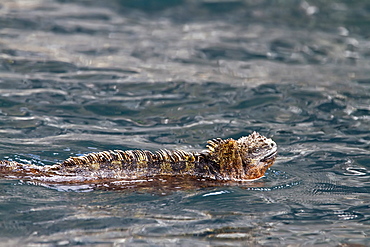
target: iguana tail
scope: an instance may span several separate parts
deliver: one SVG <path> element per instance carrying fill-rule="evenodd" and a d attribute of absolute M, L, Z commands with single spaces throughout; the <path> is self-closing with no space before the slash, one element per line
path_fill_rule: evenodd
<path fill-rule="evenodd" d="M 50 176 L 48 169 L 45 169 L 46 167 L 29 164 L 22 164 L 14 161 L 10 161 L 0 160 L 0 177 L 13 178 L 26 178 L 35 177 L 46 176 Z"/>

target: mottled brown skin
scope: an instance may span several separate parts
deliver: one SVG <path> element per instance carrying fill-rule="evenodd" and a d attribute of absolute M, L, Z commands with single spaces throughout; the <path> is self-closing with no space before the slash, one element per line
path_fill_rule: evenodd
<path fill-rule="evenodd" d="M 99 152 L 77 157 L 71 157 L 61 163 L 53 165 L 41 166 L 29 164 L 23 164 L 13 161 L 0 161 L 0 177 L 35 180 L 51 183 L 65 183 L 69 184 L 84 183 L 93 183 L 105 181 L 119 181 L 145 179 L 156 176 L 161 177 L 172 176 L 188 176 L 198 178 L 209 179 L 217 181 L 240 181 L 256 179 L 262 177 L 267 169 L 274 163 L 276 156 L 277 146 L 275 142 L 253 131 L 253 133 L 246 137 L 242 137 L 237 140 L 231 139 L 224 140 L 219 138 L 208 141 L 208 150 L 200 153 L 177 150 L 173 151 L 165 150 L 160 150 L 155 152 L 136 150 L 121 151 L 121 150 Z"/>

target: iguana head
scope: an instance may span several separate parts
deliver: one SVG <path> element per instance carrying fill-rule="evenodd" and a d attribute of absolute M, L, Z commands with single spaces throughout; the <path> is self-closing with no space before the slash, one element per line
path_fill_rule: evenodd
<path fill-rule="evenodd" d="M 256 132 L 254 132 L 248 136 L 239 138 L 238 140 L 230 139 L 223 140 L 219 138 L 208 141 L 208 151 L 210 159 L 219 164 L 220 174 L 224 179 L 239 180 L 257 179 L 263 176 L 265 172 L 275 161 L 277 150 L 277 144 L 271 139 L 265 137 Z"/>
<path fill-rule="evenodd" d="M 245 174 L 251 179 L 262 177 L 267 169 L 272 166 L 276 158 L 277 150 L 277 144 L 271 139 L 263 136 L 256 132 L 253 132 L 252 134 L 246 137 L 242 137 L 237 140 L 239 153 L 240 153 L 243 162 L 243 166 Z"/>

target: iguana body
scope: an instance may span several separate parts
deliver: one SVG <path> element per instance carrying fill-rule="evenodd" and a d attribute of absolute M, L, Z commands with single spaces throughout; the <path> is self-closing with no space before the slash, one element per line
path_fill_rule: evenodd
<path fill-rule="evenodd" d="M 93 153 L 77 157 L 71 157 L 61 163 L 53 165 L 40 166 L 28 164 L 23 164 L 13 161 L 0 161 L 0 177 L 33 179 L 52 182 L 77 183 L 92 183 L 96 181 L 107 181 L 131 179 L 145 179 L 156 176 L 190 176 L 218 180 L 231 180 L 235 181 L 255 179 L 262 177 L 267 169 L 274 163 L 276 155 L 277 146 L 274 141 L 255 132 L 247 137 L 242 137 L 238 140 L 230 139 L 223 140 L 219 138 L 208 141 L 208 150 L 201 153 L 189 152 L 178 150 L 173 151 L 161 150 L 155 152 L 136 150 L 123 151 L 119 150 Z"/>

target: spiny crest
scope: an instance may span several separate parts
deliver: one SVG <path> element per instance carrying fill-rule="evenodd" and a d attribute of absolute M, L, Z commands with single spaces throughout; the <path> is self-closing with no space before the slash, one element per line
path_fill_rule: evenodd
<path fill-rule="evenodd" d="M 163 150 L 156 151 L 155 154 L 156 155 L 158 160 L 162 161 L 173 162 L 190 161 L 194 161 L 194 154 L 192 153 L 181 150 L 176 150 L 172 151 L 164 149 L 165 150 L 161 149 Z"/>
<path fill-rule="evenodd" d="M 194 161 L 194 154 L 192 153 L 180 150 L 176 150 L 172 151 L 168 150 L 159 150 L 154 153 L 144 150 L 129 150 L 125 151 L 119 150 L 110 151 L 106 151 L 94 153 L 90 153 L 82 156 L 75 157 L 71 157 L 64 161 L 62 164 L 66 166 L 81 166 L 90 164 L 105 163 L 117 161 L 121 161 L 123 163 L 139 163 L 157 161 L 177 162 L 184 161 Z"/>
<path fill-rule="evenodd" d="M 267 138 L 263 136 L 256 132 L 254 132 L 248 136 L 246 136 L 242 137 L 237 140 L 238 147 L 241 149 L 252 149 L 256 147 L 260 147 L 261 148 L 265 146 L 269 145 L 274 142 L 269 138 Z M 207 147 L 210 152 L 213 153 L 221 147 L 226 143 L 233 139 L 229 138 L 224 140 L 220 138 L 210 140 L 206 142 L 208 143 Z"/>
<path fill-rule="evenodd" d="M 115 151 L 109 150 L 111 151 L 106 151 L 94 153 L 90 153 L 86 155 L 75 157 L 71 157 L 64 161 L 62 164 L 67 166 L 84 165 L 97 163 L 101 163 L 117 161 L 130 162 L 137 162 L 148 161 L 152 159 L 153 153 L 149 151 L 135 150 L 124 151 L 120 150 L 113 150 Z"/>
<path fill-rule="evenodd" d="M 252 150 L 256 149 L 267 148 L 269 149 L 275 146 L 276 145 L 274 141 L 271 140 L 273 139 L 267 138 L 265 137 L 256 132 L 254 132 L 248 136 L 239 138 L 237 141 L 238 145 L 241 150 Z"/>
<path fill-rule="evenodd" d="M 219 146 L 223 144 L 226 141 L 220 138 L 214 138 L 216 139 L 209 140 L 207 141 L 208 145 L 206 146 L 211 153 L 215 152 L 215 150 L 217 150 Z"/>
<path fill-rule="evenodd" d="M 225 139 L 218 138 L 207 141 L 208 145 L 207 144 L 208 152 L 208 158 L 213 161 L 220 164 L 224 162 L 226 158 L 227 159 L 235 159 L 237 155 L 238 156 L 237 152 L 238 152 L 236 145 L 236 141 L 232 138 L 226 139 Z"/>

